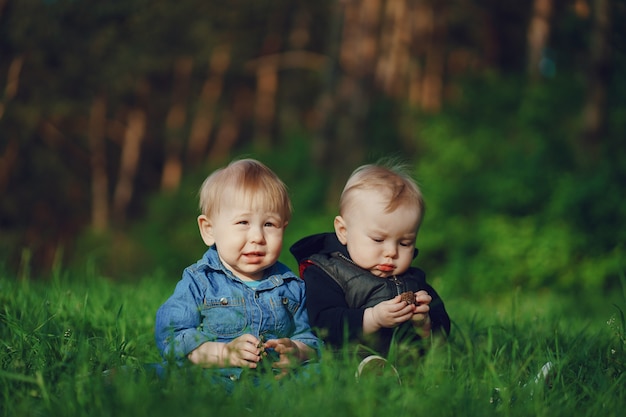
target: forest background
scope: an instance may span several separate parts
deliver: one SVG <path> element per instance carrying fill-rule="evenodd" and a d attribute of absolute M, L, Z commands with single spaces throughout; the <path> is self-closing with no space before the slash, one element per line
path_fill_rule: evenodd
<path fill-rule="evenodd" d="M 298 1 L 110 0 L 102 3 L 83 0 L 0 0 L 0 263 L 18 279 L 47 278 L 59 270 L 93 271 L 120 282 L 158 274 L 176 282 L 183 268 L 198 259 L 205 250 L 196 230 L 197 190 L 205 175 L 236 157 L 251 156 L 268 164 L 289 186 L 296 212 L 285 239 L 285 248 L 309 233 L 330 231 L 341 187 L 355 166 L 390 156 L 409 163 L 426 196 L 427 212 L 418 241 L 420 255 L 415 262 L 426 270 L 430 281 L 446 296 L 497 295 L 511 290 L 614 293 L 624 275 L 626 148 L 626 42 L 626 4 L 621 0 L 344 0 Z M 295 269 L 287 249 L 281 259 Z"/>

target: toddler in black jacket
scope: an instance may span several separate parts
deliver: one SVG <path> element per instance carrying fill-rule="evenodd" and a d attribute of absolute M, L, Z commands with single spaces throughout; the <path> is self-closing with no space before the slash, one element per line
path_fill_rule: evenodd
<path fill-rule="evenodd" d="M 394 341 L 410 343 L 437 335 L 446 336 L 450 330 L 450 320 L 439 294 L 426 282 L 423 270 L 410 266 L 417 253 L 415 242 L 424 212 L 424 201 L 419 187 L 400 166 L 365 165 L 355 170 L 345 185 L 340 201 L 340 213 L 334 220 L 335 233 L 325 233 L 304 237 L 289 249 L 298 262 L 301 276 L 305 281 L 307 294 L 306 301 L 311 325 L 319 331 L 322 338 L 331 346 L 338 347 L 349 341 L 363 344 L 380 355 L 388 355 Z"/>

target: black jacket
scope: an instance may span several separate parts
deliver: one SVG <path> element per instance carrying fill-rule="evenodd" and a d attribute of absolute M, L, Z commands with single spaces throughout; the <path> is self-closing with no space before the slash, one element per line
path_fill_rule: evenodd
<path fill-rule="evenodd" d="M 394 334 L 407 336 L 414 339 L 419 339 L 410 322 L 405 323 L 395 329 L 383 328 L 377 332 L 376 339 L 364 338 L 362 331 L 364 310 L 382 301 L 390 299 L 407 290 L 415 291 L 426 290 L 432 298 L 429 315 L 431 320 L 433 333 L 443 333 L 447 335 L 450 331 L 450 320 L 442 300 L 434 289 L 426 282 L 424 272 L 420 269 L 412 267 L 405 273 L 394 278 L 382 279 L 357 266 L 351 261 L 346 247 L 339 242 L 334 233 L 323 233 L 304 238 L 294 244 L 290 249 L 299 264 L 300 275 L 306 282 L 306 305 L 311 325 L 318 330 L 320 336 L 331 346 L 340 347 L 346 341 L 363 343 L 383 354 L 388 352 Z"/>

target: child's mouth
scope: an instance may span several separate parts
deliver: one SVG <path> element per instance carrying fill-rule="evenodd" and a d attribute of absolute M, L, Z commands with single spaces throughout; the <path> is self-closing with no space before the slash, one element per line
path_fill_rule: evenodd
<path fill-rule="evenodd" d="M 264 256 L 264 253 L 260 252 L 252 252 L 250 253 L 245 253 L 244 256 L 248 261 L 254 263 L 254 262 L 258 262 L 262 260 Z"/>

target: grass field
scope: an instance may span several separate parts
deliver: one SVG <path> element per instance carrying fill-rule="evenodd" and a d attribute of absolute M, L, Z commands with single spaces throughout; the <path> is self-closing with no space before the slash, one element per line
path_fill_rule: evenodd
<path fill-rule="evenodd" d="M 88 273 L 80 277 L 67 273 L 48 281 L 23 280 L 7 275 L 0 277 L 0 416 L 155 416 L 211 415 L 228 416 L 490 416 L 618 416 L 626 406 L 626 349 L 624 315 L 626 297 L 621 292 L 610 299 L 585 295 L 578 298 L 552 294 L 528 294 L 516 290 L 505 296 L 476 298 L 444 297 L 454 326 L 447 344 L 430 350 L 426 356 L 410 363 L 398 363 L 402 385 L 385 378 L 355 381 L 355 367 L 348 352 L 332 354 L 326 350 L 316 372 L 309 377 L 277 381 L 262 375 L 260 387 L 241 380 L 229 394 L 194 370 L 175 371 L 160 379 L 142 371 L 141 364 L 161 361 L 153 341 L 154 314 L 159 305 L 169 296 L 175 283 L 155 274 L 135 283 L 116 283 Z M 533 379 L 548 360 L 554 365 L 547 381 Z M 112 378 L 102 377 L 103 370 L 126 366 Z"/>

